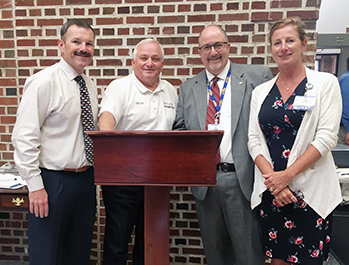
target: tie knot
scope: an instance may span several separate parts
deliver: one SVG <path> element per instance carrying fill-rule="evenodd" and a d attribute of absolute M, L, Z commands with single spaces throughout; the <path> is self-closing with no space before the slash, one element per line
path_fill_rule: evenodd
<path fill-rule="evenodd" d="M 213 79 L 212 84 L 216 84 L 218 82 L 219 78 L 220 77 L 216 76 L 212 79 L 212 81 Z"/>
<path fill-rule="evenodd" d="M 84 80 L 81 75 L 79 75 L 75 77 L 74 80 L 81 86 L 83 86 L 85 82 L 84 81 Z"/>

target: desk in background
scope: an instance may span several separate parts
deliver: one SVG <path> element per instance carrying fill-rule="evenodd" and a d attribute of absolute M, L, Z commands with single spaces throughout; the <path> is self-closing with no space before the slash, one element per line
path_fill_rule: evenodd
<path fill-rule="evenodd" d="M 8 210 L 19 210 L 28 211 L 28 205 L 29 207 L 28 198 L 28 192 L 27 187 L 21 187 L 23 188 L 15 189 L 0 189 L 0 209 L 1 211 Z"/>

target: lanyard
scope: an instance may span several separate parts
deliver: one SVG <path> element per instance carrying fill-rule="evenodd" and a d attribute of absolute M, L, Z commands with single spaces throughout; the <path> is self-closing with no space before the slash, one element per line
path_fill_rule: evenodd
<path fill-rule="evenodd" d="M 211 87 L 207 78 L 206 76 L 208 90 L 209 94 L 210 97 L 214 105 L 217 112 L 218 113 L 219 113 L 221 108 L 222 104 L 226 89 L 231 72 L 230 69 L 229 70 L 225 79 L 225 80 L 221 95 L 220 96 L 219 104 L 217 104 L 216 100 L 213 94 Z"/>

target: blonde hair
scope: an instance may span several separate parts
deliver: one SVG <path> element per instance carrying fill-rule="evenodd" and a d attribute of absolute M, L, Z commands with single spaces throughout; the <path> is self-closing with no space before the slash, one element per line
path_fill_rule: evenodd
<path fill-rule="evenodd" d="M 269 34 L 269 43 L 272 44 L 271 41 L 273 35 L 276 30 L 287 25 L 293 25 L 296 29 L 298 32 L 299 38 L 302 42 L 306 39 L 305 26 L 304 22 L 298 17 L 296 16 L 292 17 L 290 17 L 282 19 L 274 23 L 271 27 Z"/>

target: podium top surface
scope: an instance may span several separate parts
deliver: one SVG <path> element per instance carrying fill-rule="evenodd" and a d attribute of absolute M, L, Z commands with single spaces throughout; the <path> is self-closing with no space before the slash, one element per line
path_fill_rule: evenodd
<path fill-rule="evenodd" d="M 94 142 L 94 151 L 95 183 L 102 185 L 147 185 L 151 186 L 155 185 L 198 186 L 213 186 L 216 182 L 216 156 L 218 148 L 224 132 L 222 131 L 198 131 L 183 130 L 179 131 L 92 131 L 88 132 Z"/>
<path fill-rule="evenodd" d="M 211 131 L 203 130 L 150 130 L 146 131 L 140 130 L 116 131 L 109 130 L 107 131 L 100 131 L 96 130 L 98 131 L 87 131 L 87 134 L 91 136 L 92 138 L 99 137 L 105 137 L 124 136 L 138 135 L 157 136 L 201 136 L 210 135 L 223 136 L 224 131 L 220 130 Z"/>

